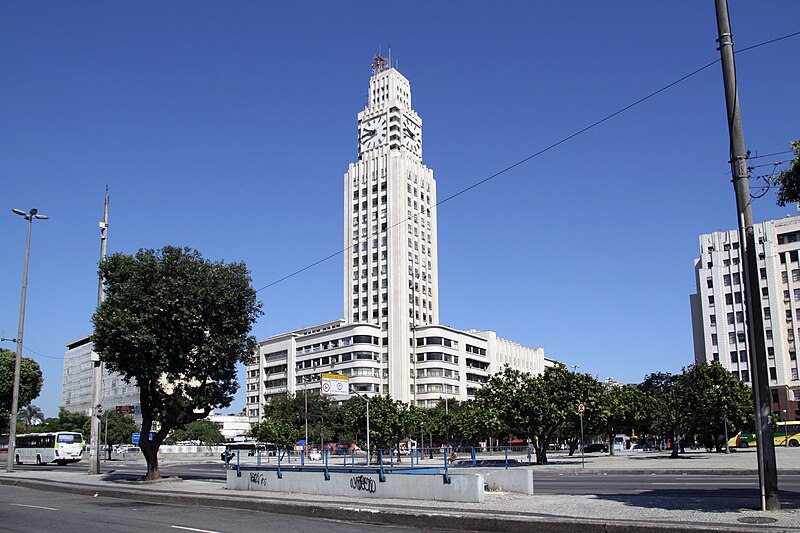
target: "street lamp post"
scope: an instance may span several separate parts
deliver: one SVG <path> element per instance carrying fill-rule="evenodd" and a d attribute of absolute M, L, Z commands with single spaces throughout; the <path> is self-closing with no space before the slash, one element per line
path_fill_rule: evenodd
<path fill-rule="evenodd" d="M 350 392 L 362 398 L 366 403 L 366 443 L 367 465 L 371 464 L 370 463 L 370 402 L 369 398 L 365 395 L 360 394 L 354 390 L 352 385 L 349 385 Z"/>
<path fill-rule="evenodd" d="M 7 465 L 6 472 L 13 472 L 15 452 L 16 425 L 18 410 L 18 401 L 23 338 L 24 322 L 30 243 L 32 224 L 33 219 L 38 219 L 43 220 L 48 218 L 47 216 L 38 214 L 37 208 L 33 208 L 27 213 L 18 209 L 11 209 L 14 213 L 25 218 L 28 222 L 26 245 L 23 274 L 18 333 L 16 341 L 16 350 L 11 409 L 9 423 L 9 434 Z"/>

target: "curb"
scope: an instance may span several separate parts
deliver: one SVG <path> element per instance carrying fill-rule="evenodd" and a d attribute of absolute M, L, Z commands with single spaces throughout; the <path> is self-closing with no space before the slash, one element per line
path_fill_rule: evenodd
<path fill-rule="evenodd" d="M 310 503 L 300 503 L 250 498 L 238 495 L 222 496 L 110 487 L 103 485 L 80 485 L 50 481 L 46 482 L 24 478 L 20 479 L 0 478 L 0 485 L 25 487 L 31 489 L 91 496 L 98 496 L 162 504 L 191 505 L 276 513 L 307 518 L 316 518 L 375 525 L 390 525 L 412 527 L 428 530 L 461 530 L 505 532 L 510 533 L 526 532 L 537 533 L 572 533 L 577 530 L 586 533 L 632 533 L 644 531 L 656 533 L 673 533 L 677 530 L 704 532 L 734 532 L 751 531 L 753 526 L 724 524 L 706 525 L 695 523 L 664 523 L 630 520 L 614 522 L 530 513 L 502 511 L 475 512 L 454 510 L 449 512 L 441 512 L 431 509 L 413 509 L 405 511 L 379 504 L 359 502 L 351 506 L 335 503 L 327 506 Z"/>

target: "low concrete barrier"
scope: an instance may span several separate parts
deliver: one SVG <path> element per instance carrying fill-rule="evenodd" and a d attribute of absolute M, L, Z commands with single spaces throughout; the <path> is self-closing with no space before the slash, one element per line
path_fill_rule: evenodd
<path fill-rule="evenodd" d="M 516 468 L 507 470 L 486 470 L 482 471 L 486 485 L 489 490 L 500 490 L 531 495 L 534 493 L 533 476 L 533 470 L 528 468 Z"/>
<path fill-rule="evenodd" d="M 277 472 L 273 470 L 242 469 L 240 478 L 234 468 L 227 471 L 227 488 L 233 490 L 281 492 L 299 493 L 315 495 L 352 496 L 371 498 L 393 498 L 438 501 L 469 502 L 479 503 L 484 501 L 484 480 L 481 474 L 458 474 L 450 476 L 451 483 L 445 484 L 441 475 L 385 474 L 385 482 L 380 482 L 378 473 L 360 473 L 330 472 L 330 480 L 325 481 L 323 472 L 299 472 L 288 470 L 282 471 L 282 478 L 278 478 Z"/>

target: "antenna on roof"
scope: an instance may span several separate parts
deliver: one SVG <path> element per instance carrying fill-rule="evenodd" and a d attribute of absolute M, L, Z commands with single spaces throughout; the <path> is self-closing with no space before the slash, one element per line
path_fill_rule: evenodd
<path fill-rule="evenodd" d="M 388 51 L 388 64 L 389 68 L 392 68 L 391 51 L 391 46 L 389 46 Z"/>

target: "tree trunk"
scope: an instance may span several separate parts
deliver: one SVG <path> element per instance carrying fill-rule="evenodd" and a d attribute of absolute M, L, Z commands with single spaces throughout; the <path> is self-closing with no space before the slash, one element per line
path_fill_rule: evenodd
<path fill-rule="evenodd" d="M 534 446 L 536 453 L 536 463 L 542 465 L 548 464 L 547 463 L 546 448 L 546 444 L 545 446 Z"/>
<path fill-rule="evenodd" d="M 140 444 L 143 453 L 147 464 L 147 472 L 144 478 L 147 481 L 153 481 L 161 479 L 157 453 L 159 448 L 155 446 L 148 440 L 148 444 L 143 446 Z"/>
<path fill-rule="evenodd" d="M 615 433 L 611 433 L 608 440 L 609 442 L 609 454 L 610 456 L 614 456 Z"/>

